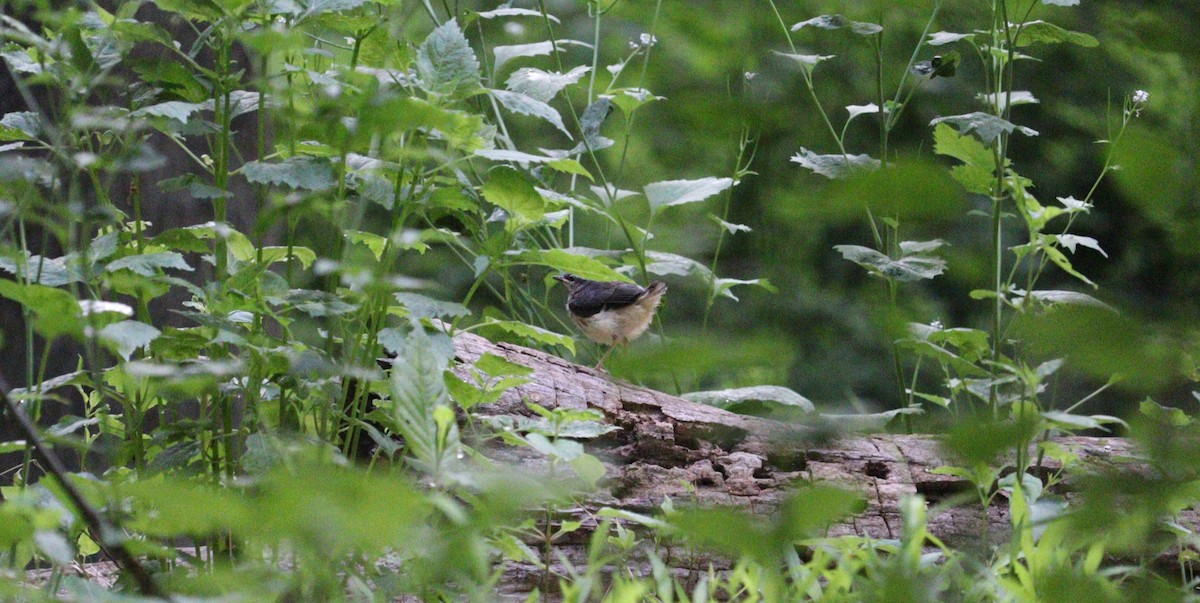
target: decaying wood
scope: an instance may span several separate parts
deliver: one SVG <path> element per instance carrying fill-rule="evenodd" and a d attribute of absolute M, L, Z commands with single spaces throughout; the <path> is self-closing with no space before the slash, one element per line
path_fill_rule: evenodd
<path fill-rule="evenodd" d="M 933 473 L 936 468 L 954 464 L 932 436 L 887 434 L 847 435 L 824 441 L 815 440 L 814 432 L 801 426 L 733 413 L 613 380 L 609 375 L 536 350 L 461 333 L 454 338 L 460 373 L 486 352 L 533 369 L 529 383 L 507 391 L 497 403 L 479 409 L 483 415 L 532 416 L 525 399 L 549 408 L 597 409 L 603 413 L 606 421 L 622 429 L 587 442 L 588 452 L 603 460 L 608 471 L 600 492 L 572 514 L 585 525 L 571 542 L 557 543 L 556 548 L 574 562 L 586 560 L 587 528 L 597 525 L 590 514 L 604 506 L 653 515 L 666 496 L 678 504 L 733 505 L 769 515 L 800 481 L 814 480 L 856 489 L 867 495 L 867 510 L 829 529 L 829 536 L 854 535 L 883 539 L 900 537 L 900 500 L 910 494 L 923 494 L 929 506 L 929 531 L 952 546 L 979 546 L 982 534 L 995 539 L 1006 538 L 1010 527 L 1006 501 L 1001 496 L 985 511 L 978 502 L 970 503 L 973 487 L 961 478 Z M 1080 457 L 1084 464 L 1100 468 L 1137 455 L 1131 441 L 1119 438 L 1063 437 L 1053 440 Z M 1200 526 L 1200 515 L 1188 510 L 1181 520 L 1193 529 Z M 1049 472 L 1059 467 L 1049 458 L 1043 464 Z M 537 464 L 532 452 L 523 462 Z"/>

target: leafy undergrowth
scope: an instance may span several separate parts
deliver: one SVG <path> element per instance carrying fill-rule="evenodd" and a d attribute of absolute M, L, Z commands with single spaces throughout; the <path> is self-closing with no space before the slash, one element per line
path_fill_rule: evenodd
<path fill-rule="evenodd" d="M 809 399 L 778 385 L 691 392 L 690 399 L 744 413 L 877 429 L 920 412 L 961 418 L 945 438 L 962 465 L 940 469 L 974 485 L 965 505 L 1007 505 L 1013 533 L 999 545 L 953 550 L 926 530 L 927 505 L 919 495 L 905 499 L 899 539 L 825 538 L 826 527 L 861 510 L 862 494 L 820 484 L 803 485 L 769 516 L 662 501 L 654 517 L 611 508 L 598 514 L 584 564 L 561 557 L 557 547 L 581 527 L 568 513 L 604 479 L 605 467 L 583 444 L 611 429 L 599 412 L 530 406 L 527 420 L 483 421 L 473 410 L 528 380 L 528 369 L 488 355 L 457 377 L 451 333 L 467 330 L 580 358 L 593 351 L 573 338 L 552 277 L 564 271 L 593 280 L 684 282 L 701 323 L 742 292 L 774 292 L 766 279 L 720 276 L 722 247 L 751 229 L 730 221 L 735 189 L 754 175 L 754 131 L 746 124 L 727 174 L 643 182 L 628 160 L 645 107 L 666 101 L 645 88 L 661 1 L 643 32 L 613 44 L 613 5 L 589 2 L 550 15 L 542 3 L 478 11 L 390 1 L 162 0 L 101 5 L 18 2 L 0 26 L 16 109 L 0 118 L 1 296 L 19 308 L 21 328 L 6 333 L 4 378 L 25 384 L 5 393 L 4 419 L 25 436 L 0 444 L 9 459 L 0 513 L 0 596 L 7 600 L 391 600 L 494 600 L 516 567 L 536 573 L 527 597 L 573 600 L 1182 600 L 1195 597 L 1193 528 L 1175 520 L 1199 498 L 1200 429 L 1189 416 L 1147 400 L 1135 421 L 1076 412 L 1091 396 L 1058 410 L 1042 394 L 1064 361 L 1034 351 L 1061 349 L 1080 328 L 1125 329 L 1110 307 L 1084 292 L 1037 288 L 1050 270 L 1093 285 L 1071 262 L 1076 251 L 1105 253 L 1097 240 L 1069 232 L 1112 167 L 1107 162 L 1090 191 L 1043 204 L 1008 156 L 1009 139 L 1038 133 L 1012 121 L 1012 107 L 1037 101 L 1014 84 L 1018 62 L 1045 44 L 1096 45 L 1096 39 L 1037 18 L 1070 0 L 983 3 L 965 33 L 931 32 L 941 6 L 937 2 L 890 99 L 884 96 L 883 25 L 828 14 L 789 25 L 772 1 L 765 5 L 789 51 L 763 55 L 787 63 L 828 127 L 829 154 L 800 147 L 792 161 L 834 182 L 830 196 L 868 217 L 875 246 L 839 245 L 836 250 L 880 281 L 888 302 L 946 270 L 944 240 L 903 241 L 904 221 L 951 208 L 965 196 L 984 203 L 993 238 L 990 282 L 970 294 L 994 310 L 989 329 L 910 323 L 892 348 L 899 409 L 876 415 L 818 418 Z M 817 93 L 824 55 L 802 53 L 793 37 L 838 29 L 877 50 L 878 95 L 835 128 Z M 898 158 L 888 141 L 913 96 L 936 80 L 956 77 L 962 57 L 950 44 L 979 61 L 981 110 L 932 121 L 932 150 L 954 165 Z M 1074 461 L 1051 436 L 1117 425 L 1143 444 L 1142 471 L 1073 477 Z M 715 355 L 723 336 L 669 337 L 660 319 L 653 382 L 699 389 L 737 354 Z M 530 475 L 486 458 L 479 450 L 498 441 L 545 457 L 548 474 Z M 847 127 L 855 120 L 874 120 L 879 136 L 878 157 L 848 149 Z M 1126 97 L 1107 145 L 1108 155 L 1150 100 L 1141 91 Z M 69 568 L 103 556 L 120 567 L 116 581 L 70 576 Z M 715 553 L 726 562 L 680 575 L 672 549 Z M 1134 372 L 1153 379 L 1167 353 L 1130 336 L 1140 354 Z M 702 232 L 717 239 L 708 263 L 687 257 L 687 241 Z M 1076 505 L 1047 492 L 1069 476 L 1079 481 Z M 1065 468 L 1047 476 L 1032 470 L 1047 456 Z M 24 571 L 45 568 L 32 584 Z"/>

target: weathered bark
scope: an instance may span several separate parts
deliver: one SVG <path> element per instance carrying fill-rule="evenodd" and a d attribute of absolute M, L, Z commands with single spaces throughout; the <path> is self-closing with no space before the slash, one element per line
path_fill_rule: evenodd
<path fill-rule="evenodd" d="M 677 503 L 738 506 L 760 514 L 770 514 L 798 481 L 814 480 L 863 491 L 869 504 L 863 513 L 830 527 L 829 536 L 856 535 L 880 539 L 900 537 L 902 497 L 921 493 L 929 507 L 929 532 L 954 547 L 973 548 L 1008 537 L 1010 522 L 1004 497 L 985 509 L 976 500 L 973 486 L 960 478 L 932 473 L 935 468 L 954 464 L 931 435 L 853 434 L 822 440 L 815 431 L 801 426 L 737 414 L 613 380 L 609 375 L 542 352 L 515 345 L 492 342 L 471 334 L 459 334 L 454 338 L 460 373 L 486 352 L 532 369 L 531 382 L 507 391 L 499 401 L 478 410 L 483 415 L 531 416 L 526 399 L 548 408 L 591 408 L 603 412 L 606 421 L 622 429 L 587 442 L 587 450 L 604 462 L 608 473 L 599 491 L 580 507 L 568 512 L 585 525 L 567 542 L 557 542 L 554 548 L 577 564 L 584 561 L 594 511 L 605 506 L 653 515 L 668 495 Z M 1079 456 L 1084 465 L 1098 468 L 1135 455 L 1131 441 L 1122 438 L 1060 437 L 1053 441 Z M 515 568 L 505 581 L 514 592 L 536 583 L 537 571 Z M 710 559 L 680 561 L 673 567 L 706 571 Z M 539 463 L 535 453 L 510 450 L 527 466 Z M 1181 520 L 1195 530 L 1200 519 L 1192 509 Z M 1047 458 L 1042 465 L 1047 472 L 1060 468 L 1058 463 Z M 1059 492 L 1070 499 L 1069 485 Z"/>

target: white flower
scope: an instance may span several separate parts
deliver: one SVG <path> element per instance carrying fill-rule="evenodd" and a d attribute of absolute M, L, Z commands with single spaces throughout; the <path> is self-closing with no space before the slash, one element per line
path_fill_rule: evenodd
<path fill-rule="evenodd" d="M 1132 96 L 1132 102 L 1139 104 L 1144 104 L 1149 101 L 1150 95 L 1147 91 L 1139 89 L 1134 92 Z"/>
<path fill-rule="evenodd" d="M 757 73 L 748 71 L 744 73 L 745 80 L 749 82 L 750 81 L 754 79 L 757 75 Z"/>
<path fill-rule="evenodd" d="M 646 33 L 642 33 L 639 37 L 640 45 L 647 47 L 651 47 L 655 45 L 657 41 L 656 37 L 650 34 Z"/>
<path fill-rule="evenodd" d="M 939 331 L 943 329 L 943 324 L 941 321 L 935 320 L 930 325 L 930 327 L 934 329 Z"/>

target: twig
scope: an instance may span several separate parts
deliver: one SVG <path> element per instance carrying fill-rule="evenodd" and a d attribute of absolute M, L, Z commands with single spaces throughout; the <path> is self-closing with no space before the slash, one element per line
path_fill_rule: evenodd
<path fill-rule="evenodd" d="M 25 413 L 8 395 L 7 384 L 0 377 L 0 400 L 15 419 L 16 423 L 27 439 L 40 461 L 58 480 L 67 496 L 78 510 L 88 526 L 97 537 L 95 542 L 121 567 L 132 575 L 141 593 L 147 596 L 169 600 L 170 598 L 153 579 L 144 566 L 128 551 L 117 527 L 86 501 L 82 494 L 68 478 L 67 471 L 59 458 L 42 440 L 35 425 Z"/>

